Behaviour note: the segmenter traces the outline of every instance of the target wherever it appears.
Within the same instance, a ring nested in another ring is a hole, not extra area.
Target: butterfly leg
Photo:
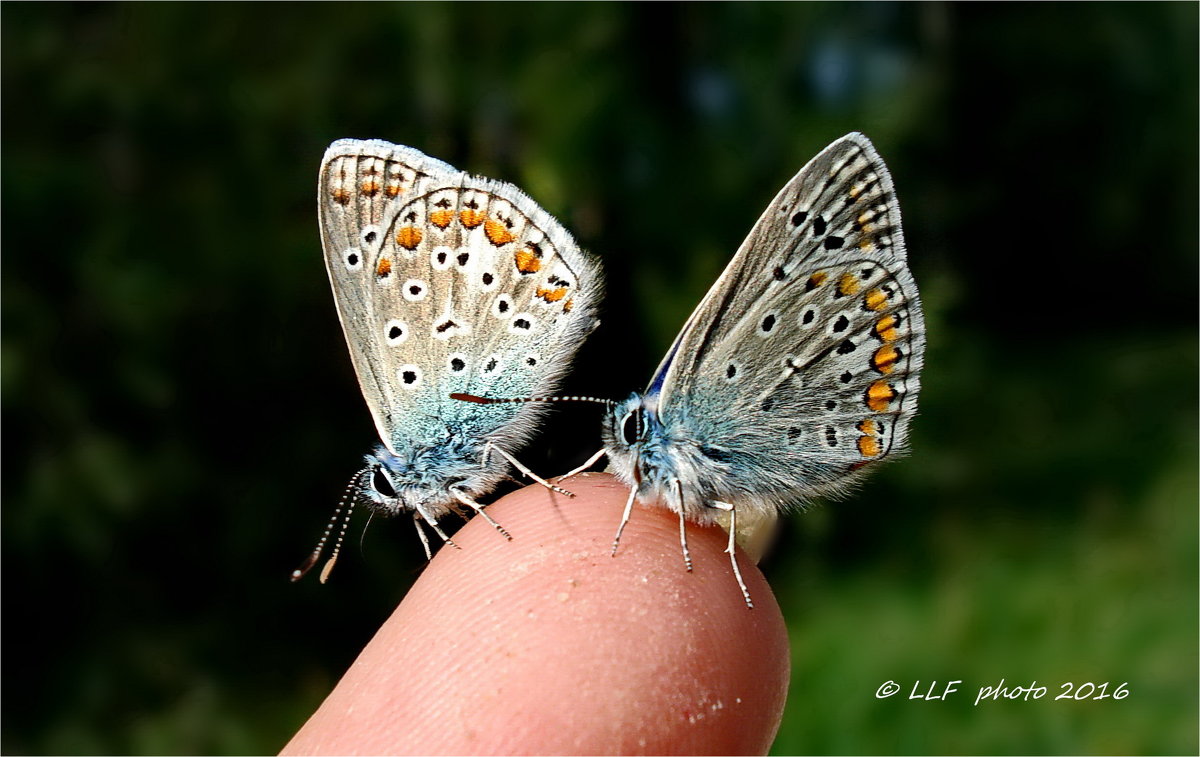
[[[686,570],[691,573],[693,566],[688,545],[687,545],[683,495],[681,482],[677,479],[675,484],[679,505],[679,511],[680,541]]]
[[[418,534],[424,549],[428,561],[432,559],[432,555],[429,542],[421,526],[421,515],[415,511],[413,513],[414,526]]]
[[[729,512],[730,516],[729,536],[728,545],[726,551],[729,555],[733,571],[748,608],[753,610],[754,606],[747,588],[742,577],[736,557],[736,548],[735,535],[737,531],[735,505],[719,501],[713,501],[712,505],[717,508]]]
[[[512,539],[511,535],[485,511],[484,507],[459,490],[452,488],[448,491],[456,500],[469,507],[476,512],[503,536],[507,539],[511,541]]]
[[[485,447],[484,454],[484,458],[485,464],[490,451],[493,450],[497,452],[522,473],[534,481],[551,490],[565,495],[569,497],[575,497],[574,493],[561,488],[550,483],[538,476],[512,456],[497,446],[489,442]]]
[[[427,513],[419,509],[417,511],[426,524],[448,545],[456,549],[460,549],[449,536],[445,534],[435,519]],[[426,549],[428,554],[428,545]]]
[[[582,465],[559,477],[559,484],[585,471],[607,454],[607,450],[603,448],[594,454]]]
[[[614,540],[611,555],[615,557],[623,531],[631,516],[631,511],[636,498],[637,487],[636,485],[631,488],[629,497],[624,510],[623,515]]]

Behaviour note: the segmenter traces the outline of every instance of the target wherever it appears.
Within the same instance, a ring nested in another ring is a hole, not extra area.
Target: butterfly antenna
[[[353,508],[353,502],[347,510],[347,503],[351,501],[352,494],[358,487],[364,475],[370,471],[369,467],[357,472],[350,480],[335,510],[314,550],[302,564],[291,573],[291,582],[297,581],[309,572],[319,559],[324,550],[335,525],[345,509],[345,519],[337,541],[337,545],[329,562],[321,572],[321,583],[325,582],[336,558]]]
[[[346,511],[342,526],[340,530],[329,560],[327,561],[320,574],[319,579],[322,584],[326,583],[327,579],[333,568],[339,555],[350,520],[350,516],[353,510],[354,502],[351,501]]]
[[[512,398],[497,398],[485,397],[464,393],[450,393],[450,399],[481,404],[517,403],[522,402],[590,402],[605,405],[611,407],[617,405],[615,401],[607,399],[585,396],[532,397]]]

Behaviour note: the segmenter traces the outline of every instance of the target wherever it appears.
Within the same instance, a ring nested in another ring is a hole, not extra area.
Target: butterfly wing
[[[925,338],[917,287],[907,266],[898,205],[886,166],[865,136],[851,133],[830,145],[805,166],[772,201],[715,285],[696,309],[652,380],[648,394],[657,393],[663,425],[703,441],[705,452],[734,475],[733,487],[800,496],[839,490],[863,465],[897,454],[904,448],[908,422],[915,409]]]
[[[326,263],[356,373],[383,443],[393,452],[445,439],[450,429],[481,444],[488,438],[509,445],[521,442],[545,407],[539,403],[478,405],[450,400],[452,391],[495,396],[527,396],[553,392],[583,338],[595,327],[601,283],[597,266],[551,216],[512,185],[471,176],[413,150],[383,142],[336,142],[326,154],[320,174],[320,215]]]

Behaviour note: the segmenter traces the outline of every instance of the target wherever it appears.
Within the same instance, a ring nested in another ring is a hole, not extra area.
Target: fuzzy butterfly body
[[[907,265],[899,212],[889,172],[868,139],[855,132],[834,142],[807,164],[775,197],[714,286],[689,318],[646,390],[611,408],[602,429],[612,471],[632,487],[622,529],[635,499],[670,507],[684,519],[699,523],[728,522],[732,565],[748,604],[750,599],[732,553],[738,518],[768,519],[783,508],[818,495],[843,493],[875,464],[905,451],[909,421],[915,411],[926,336],[916,285]]]
[[[376,140],[338,140],[326,151],[319,174],[319,216],[327,271],[357,377],[382,442],[366,459],[366,465],[354,478],[342,503],[362,501],[381,514],[412,513],[428,553],[421,520],[449,543],[437,523],[438,517],[466,506],[489,518],[476,501],[509,476],[512,466],[530,475],[511,455],[529,439],[546,407],[535,404],[480,406],[450,400],[451,393],[551,394],[564,376],[580,343],[595,327],[601,284],[599,268],[559,223],[513,185],[469,175],[413,149]],[[297,578],[315,562],[329,535],[329,528],[308,563],[293,575]]]

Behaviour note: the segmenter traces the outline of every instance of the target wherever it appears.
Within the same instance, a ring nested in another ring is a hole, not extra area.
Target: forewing
[[[796,175],[773,200],[716,284],[690,318],[655,380],[660,386],[660,409],[666,423],[683,421],[711,446],[715,455],[742,455],[742,469],[759,469],[781,489],[826,490],[845,480],[846,472],[900,451],[904,445],[908,419],[915,408],[924,343],[924,327],[916,286],[906,264],[899,210],[887,168],[865,136],[853,133],[828,146]]]
[[[520,397],[553,392],[583,338],[594,328],[601,283],[597,267],[553,218],[512,185],[457,173],[428,173],[396,204],[368,217],[351,203],[322,203],[334,221],[322,228],[351,229],[357,222],[361,265],[351,265],[347,256],[337,252],[339,244],[326,233],[326,259],[355,368],[382,440],[394,452],[408,440],[437,441],[452,429],[469,438],[520,442],[544,407],[538,403],[483,406],[449,399],[451,392]],[[339,174],[329,164],[323,172],[323,198],[328,178]]]

